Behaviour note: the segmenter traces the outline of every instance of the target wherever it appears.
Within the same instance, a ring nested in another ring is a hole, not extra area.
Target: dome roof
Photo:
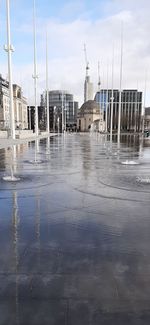
[[[97,110],[96,111],[100,109],[98,102],[97,104],[96,101],[93,100],[89,100],[87,101],[81,106],[80,111],[80,112],[84,113],[89,112],[93,112],[93,110]]]

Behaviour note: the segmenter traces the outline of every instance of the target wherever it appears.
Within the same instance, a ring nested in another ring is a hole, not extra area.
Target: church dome
[[[92,100],[89,100],[87,101],[81,106],[80,111],[83,115],[84,114],[89,113],[87,114],[95,113],[99,113],[100,109],[98,102],[97,104],[96,101]]]

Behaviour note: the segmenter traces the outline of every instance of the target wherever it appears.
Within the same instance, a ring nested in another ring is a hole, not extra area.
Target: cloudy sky
[[[49,89],[66,89],[74,94],[75,98],[81,105],[83,101],[83,91],[85,74],[84,43],[86,43],[88,60],[90,64],[90,75],[93,82],[95,93],[97,89],[98,74],[97,67],[100,60],[101,86],[106,88],[107,72],[108,65],[109,85],[111,88],[111,73],[112,49],[114,43],[115,61],[114,77],[115,88],[119,87],[120,42],[121,28],[121,24],[123,23],[123,88],[137,88],[144,91],[145,79],[147,79],[146,104],[150,106],[150,84],[149,77],[150,55],[150,39],[149,35],[150,27],[150,0],[81,0],[72,1],[62,0],[36,0],[37,49],[38,85],[38,94],[43,93],[45,86],[45,41],[46,27],[48,31],[49,67]],[[13,55],[13,82],[22,85],[24,94],[29,98],[30,104],[33,104],[33,81],[32,77],[33,71],[33,5],[32,0],[10,0],[11,10],[11,42],[15,48]],[[7,43],[6,22],[6,0],[0,0],[0,72],[5,78],[7,75],[7,56],[3,49],[3,45]]]

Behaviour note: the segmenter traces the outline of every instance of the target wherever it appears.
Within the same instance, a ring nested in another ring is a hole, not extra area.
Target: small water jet
[[[10,168],[10,175],[3,176],[2,179],[7,182],[17,182],[21,180],[20,177],[16,176],[15,173],[16,166],[15,165],[16,151],[16,147],[15,145],[11,147],[11,153]]]
[[[39,153],[39,140],[35,140],[35,148],[34,159],[32,159],[25,162],[35,165],[38,165],[43,163],[43,160],[41,160],[37,158],[37,154]]]
[[[139,165],[139,162],[134,160],[125,160],[127,161],[122,161],[121,164],[124,165]]]

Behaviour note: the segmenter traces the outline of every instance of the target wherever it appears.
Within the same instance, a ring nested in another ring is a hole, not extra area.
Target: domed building
[[[103,115],[99,105],[96,101],[92,100],[88,100],[82,105],[78,113],[77,122],[77,126],[78,130],[82,132],[86,132],[90,130],[101,131],[105,130],[104,129]]]

